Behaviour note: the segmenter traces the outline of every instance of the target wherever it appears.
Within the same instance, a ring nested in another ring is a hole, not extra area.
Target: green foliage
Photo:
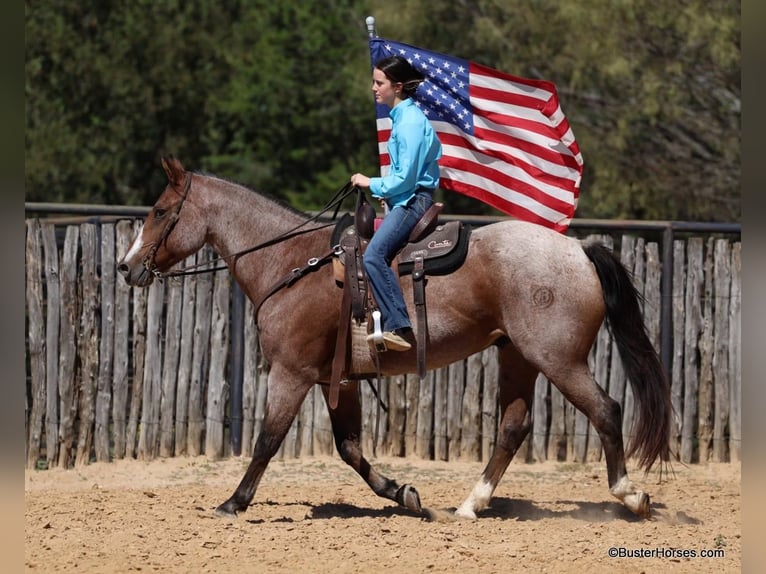
[[[740,220],[740,3],[721,0],[680,0],[674,3],[645,0],[601,0],[510,2],[491,0],[328,0],[321,2],[248,0],[126,1],[65,3],[42,0],[26,3],[26,187],[28,200],[149,205],[165,183],[158,161],[163,154],[175,154],[191,169],[209,171],[284,198],[300,209],[320,208],[353,172],[377,173],[377,148],[364,17],[375,15],[380,35],[480,62],[516,75],[551,80],[558,86],[561,103],[584,154],[585,170],[578,213],[582,217],[714,220]],[[489,213],[489,207],[453,192],[441,198],[451,213]]]

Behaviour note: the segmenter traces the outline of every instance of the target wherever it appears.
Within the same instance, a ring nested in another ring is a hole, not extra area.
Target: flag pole
[[[372,38],[377,37],[375,29],[375,18],[372,16],[368,16],[365,20],[368,32],[369,37]]]

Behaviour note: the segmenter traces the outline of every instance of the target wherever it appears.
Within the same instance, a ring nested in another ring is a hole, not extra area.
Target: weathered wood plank
[[[459,361],[448,366],[447,426],[448,440],[448,460],[456,460],[460,458],[461,440],[461,427],[463,396],[465,385],[465,361]]]
[[[691,463],[695,454],[695,443],[697,427],[697,395],[699,383],[697,352],[702,323],[701,299],[704,279],[703,274],[703,243],[701,238],[692,237],[687,242],[687,273],[685,303],[685,328],[684,397],[684,408],[681,439],[681,449],[680,453],[682,462]]]
[[[715,296],[714,327],[715,337],[713,353],[714,408],[713,417],[712,457],[715,462],[724,462],[729,460],[728,451],[728,439],[726,433],[729,422],[730,404],[730,379],[729,350],[730,336],[729,329],[731,294],[731,251],[729,241],[725,239],[719,239],[715,242],[714,265],[714,286]]]
[[[229,305],[231,289],[231,278],[228,272],[216,272],[213,279],[213,293],[211,311],[210,356],[206,404],[205,453],[208,458],[219,459],[223,457],[225,449],[224,431],[229,393],[229,383],[226,376],[226,369],[229,356]]]
[[[680,453],[682,423],[684,410],[683,396],[684,392],[685,330],[686,252],[686,242],[682,240],[674,240],[673,286],[672,293],[673,298],[672,313],[673,337],[673,358],[671,378],[671,402],[674,414],[671,426],[671,451],[676,454]]]
[[[481,456],[481,402],[482,358],[481,353],[475,353],[466,359],[466,367],[465,390],[463,396],[460,458],[469,461],[479,461]]]
[[[546,423],[548,415],[548,410],[547,399],[550,387],[548,379],[541,373],[536,378],[532,410],[532,436],[531,440],[532,448],[532,457],[534,461],[539,462],[545,461],[547,457],[547,432]]]
[[[133,459],[136,455],[138,430],[143,392],[146,350],[147,324],[147,312],[148,290],[136,287],[133,291],[132,336],[132,366],[133,376],[130,397],[130,409],[126,431],[126,439],[125,456]],[[134,234],[138,233],[142,225],[137,220],[134,224]]]
[[[697,395],[697,405],[698,419],[696,432],[698,440],[698,456],[700,461],[710,461],[710,448],[712,444],[713,377],[712,371],[714,338],[713,305],[713,241],[710,237],[705,250],[703,272],[703,290],[701,302],[702,316],[702,328],[699,338],[698,348],[699,352],[699,375]]]
[[[95,419],[95,408],[99,355],[97,320],[99,301],[98,279],[96,269],[96,262],[98,258],[96,228],[95,224],[83,224],[80,231],[81,239],[80,285],[81,289],[80,318],[78,349],[80,366],[78,375],[79,383],[78,430],[75,466],[80,467],[89,463],[93,444],[93,430]]]
[[[496,443],[498,423],[498,392],[499,384],[498,377],[499,369],[497,351],[496,347],[492,346],[481,352],[482,364],[482,400],[481,409],[482,413],[481,420],[481,451],[482,461],[488,461]]]
[[[45,420],[45,451],[46,463],[49,468],[56,465],[59,451],[58,447],[59,415],[59,394],[60,328],[62,313],[59,265],[59,252],[55,232],[55,224],[44,221],[41,225],[42,238],[45,261],[44,266],[46,301],[45,329],[46,333],[45,350],[46,401]]]
[[[421,406],[419,405],[420,379],[417,375],[410,374],[406,376],[405,388],[406,398],[406,407],[407,417],[405,423],[405,456],[414,456],[417,451],[418,425],[418,417]]]
[[[448,459],[448,442],[447,419],[448,403],[447,399],[448,389],[448,368],[441,368],[434,371],[434,460],[441,460],[443,461]]]
[[[213,276],[207,273],[198,276],[196,288],[196,301],[193,349],[193,360],[189,386],[188,409],[187,453],[191,456],[199,456],[203,451],[202,441],[204,430],[204,390],[207,384],[207,378],[210,359],[210,338],[212,311]],[[199,254],[198,261],[210,261],[212,251],[206,248]]]
[[[95,460],[101,462],[107,462],[111,459],[110,448],[110,410],[112,398],[112,387],[114,368],[114,354],[115,274],[115,224],[106,223],[101,225],[100,275],[101,307],[98,374],[95,413],[94,444]]]
[[[137,457],[142,460],[152,460],[158,455],[160,421],[161,391],[161,374],[162,356],[160,344],[162,319],[162,308],[165,291],[164,283],[156,281],[148,288],[146,330],[146,345],[140,428],[139,431]]]
[[[167,282],[167,299],[165,313],[165,330],[161,384],[159,446],[159,457],[173,457],[175,450],[176,393],[178,388],[178,380],[181,341],[182,335],[181,328],[183,312],[184,282],[182,278],[173,278]]]
[[[66,231],[64,246],[61,261],[60,288],[61,312],[59,336],[60,350],[58,372],[58,395],[60,400],[59,409],[58,449],[59,455],[58,463],[60,467],[67,468],[72,457],[72,448],[74,441],[74,425],[77,413],[77,389],[75,383],[75,366],[77,351],[79,304],[77,276],[78,263],[77,258],[80,230],[78,226],[69,226]]]
[[[420,458],[427,459],[432,459],[433,438],[434,396],[434,371],[428,371],[425,378],[420,381],[419,386],[416,434],[417,437],[416,448],[415,452]]]
[[[741,456],[741,342],[741,242],[736,242],[732,245],[731,260],[731,286],[729,312],[729,360],[730,386],[729,405],[730,409],[729,422],[729,450],[731,462],[741,462]]]
[[[114,307],[114,337],[112,391],[112,424],[113,458],[124,458],[126,453],[126,432],[128,416],[129,367],[130,363],[129,351],[130,323],[130,301],[132,294],[132,288],[124,280],[117,280],[115,284]],[[132,240],[133,230],[132,222],[128,220],[121,220],[115,225],[116,239],[116,256],[118,260],[126,254]]]
[[[184,276],[182,295],[182,311],[180,331],[179,364],[176,380],[174,446],[175,456],[186,454],[188,447],[189,396],[193,367],[197,309],[197,289],[198,275]],[[191,266],[196,264],[201,254],[195,254],[186,258],[183,266]]]
[[[28,318],[27,347],[30,374],[31,404],[27,418],[26,468],[35,469],[40,458],[43,429],[43,422],[46,409],[46,370],[45,339],[43,313],[42,262],[40,222],[37,218],[26,221],[26,302]]]
[[[550,398],[551,420],[549,431],[547,454],[547,459],[557,461],[565,461],[567,454],[567,440],[565,422],[565,398],[555,385],[550,384]]]
[[[254,306],[251,300],[246,297],[244,307],[244,322],[243,385],[243,407],[242,450],[243,456],[252,453],[253,443],[256,401],[258,359],[258,343],[254,312]]]
[[[389,431],[386,451],[389,456],[405,456],[405,438],[407,414],[406,393],[406,375],[389,376],[388,427]]]

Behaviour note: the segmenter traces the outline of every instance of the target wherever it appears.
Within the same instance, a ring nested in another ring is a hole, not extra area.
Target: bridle
[[[181,199],[170,216],[157,241],[153,242],[149,250],[142,260],[143,266],[158,279],[211,272],[227,269],[227,265],[219,265],[214,267],[200,268],[221,261],[226,261],[230,259],[237,259],[243,255],[277,244],[297,236],[316,231],[335,225],[334,222],[308,229],[300,229],[306,225],[316,221],[325,213],[334,207],[333,220],[335,219],[344,199],[354,192],[359,192],[358,188],[350,183],[346,184],[336,192],[334,196],[322,210],[297,226],[273,238],[256,245],[234,253],[185,267],[174,271],[160,272],[157,268],[155,261],[157,252],[162,243],[166,241],[180,217],[181,210],[190,190],[192,181],[192,172],[186,172],[186,178],[181,195]],[[313,257],[309,260],[308,267],[314,269],[320,262],[320,258]],[[303,269],[296,268],[290,272],[294,275],[300,275]],[[338,254],[339,246],[334,246],[329,255]],[[324,256],[322,261],[330,256]]]
[[[175,226],[180,216],[181,210],[191,188],[192,176],[191,172],[186,172],[186,177],[180,200],[175,209],[168,219],[157,241],[153,242],[149,250],[142,260],[143,266],[150,272],[159,277],[162,276],[156,267],[155,261],[157,252],[160,246],[165,242]]]

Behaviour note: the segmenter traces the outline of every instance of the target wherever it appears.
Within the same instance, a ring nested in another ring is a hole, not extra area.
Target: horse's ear
[[[172,156],[167,156],[162,158],[162,166],[168,178],[170,184],[175,187],[179,187],[184,182],[185,170],[183,166],[179,160]]]

